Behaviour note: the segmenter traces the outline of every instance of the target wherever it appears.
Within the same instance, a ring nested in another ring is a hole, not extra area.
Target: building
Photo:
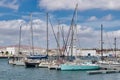
[[[97,56],[96,50],[92,49],[81,49],[80,52],[80,56]]]
[[[73,48],[73,53],[71,53],[71,47],[69,46],[68,45],[66,51],[64,55],[67,56],[72,56],[70,55],[75,56],[97,56],[96,51],[97,50],[91,49],[77,49],[74,45]]]
[[[19,51],[19,49],[21,53],[27,55],[32,54],[33,51],[32,50],[29,46],[20,46],[20,49],[18,45],[15,45],[11,46],[5,47],[2,49],[0,50],[4,52],[4,53],[7,52],[12,55],[17,55]],[[34,54],[45,54],[46,50],[44,48],[34,47]]]
[[[6,51],[8,51],[9,54],[14,55],[17,53],[18,49],[15,47],[8,47],[7,46]]]

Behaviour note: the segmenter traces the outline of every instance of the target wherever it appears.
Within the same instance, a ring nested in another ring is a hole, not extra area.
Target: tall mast
[[[46,25],[46,32],[47,30],[46,34],[47,44],[47,51],[46,49],[47,53],[48,56],[48,53],[49,45],[48,34],[48,12],[47,14],[47,18],[46,16],[47,22],[46,23],[47,27]]]
[[[103,60],[103,25],[101,23],[101,60]]]
[[[76,48],[75,49],[75,53],[76,55],[75,56],[77,57],[77,21],[78,13],[77,15],[78,11],[78,8],[76,8],[76,12],[75,23],[75,38],[74,39],[76,43],[75,44]],[[78,7],[78,4],[75,5]]]
[[[21,40],[21,31],[22,25],[20,25],[19,37],[19,45],[18,54],[20,54],[20,50]]]
[[[74,34],[73,27],[75,25],[72,25],[72,29],[71,27],[72,31],[71,36],[71,57],[73,54],[73,43],[74,45],[73,38]]]
[[[32,13],[30,14],[30,18],[31,30],[31,34],[32,46],[31,44],[32,48],[32,54],[34,54],[34,49],[33,36],[33,32],[32,19]]]
[[[74,17],[77,17],[75,15],[77,14],[77,10],[78,4],[76,4],[76,6],[75,11],[73,17],[74,15],[73,19],[73,22],[71,23],[73,23],[71,27],[72,31],[71,32],[71,57],[73,55],[73,51],[74,39],[74,25],[75,27],[74,22]]]

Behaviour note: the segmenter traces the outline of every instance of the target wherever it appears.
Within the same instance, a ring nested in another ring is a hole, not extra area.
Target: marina
[[[47,68],[26,68],[23,66],[14,66],[10,65],[7,63],[7,59],[1,59],[0,62],[0,79],[5,80],[27,80],[25,79],[30,80],[43,80],[41,79],[46,80],[62,80],[60,79],[65,80],[89,80],[87,79],[92,80],[115,80],[113,79],[119,80],[120,78],[120,73],[118,72],[113,72],[112,74],[112,72],[108,74],[104,73],[104,74],[99,73],[101,74],[91,75],[90,75],[86,72],[88,71],[64,71],[50,70]]]
[[[114,64],[110,63],[109,64],[105,64],[105,60],[104,62],[103,60],[104,64],[102,63],[98,63],[100,62],[93,63],[87,60],[83,60],[79,59],[79,60],[75,62],[76,61],[72,62],[61,62],[57,60],[52,60],[54,59],[50,60],[46,59],[43,58],[43,59],[38,60],[40,59],[33,59],[32,61],[32,59],[25,61],[27,60],[22,60],[18,61],[20,60],[15,61],[17,60],[14,61],[10,59],[10,61],[8,58],[8,64],[10,64],[20,66],[30,67],[41,68],[47,68],[51,70],[55,70],[68,71],[81,71],[85,70],[85,71],[89,70],[93,71],[91,70],[96,70],[94,71],[99,70],[120,70],[120,65],[116,62],[117,63],[116,65],[114,61]],[[30,63],[25,63],[28,61]]]
[[[73,1],[67,0],[1,0],[0,3],[0,80],[120,80],[120,23],[120,19],[119,15],[120,11],[120,0],[71,0]]]

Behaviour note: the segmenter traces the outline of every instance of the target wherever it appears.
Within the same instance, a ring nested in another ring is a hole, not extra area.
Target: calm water
[[[26,68],[23,66],[14,66],[10,65],[7,63],[7,59],[0,59],[0,80],[120,80],[120,73],[106,74],[89,75],[84,71],[61,71],[51,70],[40,68]]]

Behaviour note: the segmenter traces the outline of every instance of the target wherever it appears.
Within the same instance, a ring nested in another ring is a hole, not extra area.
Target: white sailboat
[[[38,55],[34,54],[34,50],[33,37],[33,32],[32,19],[32,14],[30,14],[30,19],[31,25],[30,23],[31,36],[31,50],[32,50],[30,55],[26,57],[25,63],[25,67],[29,68],[30,67],[37,67],[39,65],[41,57],[41,55]],[[43,55],[42,57],[44,57]]]
[[[47,42],[46,40],[47,44],[46,42],[47,46],[46,53],[48,57],[48,54],[49,45],[48,38],[48,12],[47,14],[46,21],[47,19],[46,26],[46,38]],[[38,67],[41,68],[48,68],[49,64],[50,66],[50,61],[49,61],[45,59],[46,60],[42,60],[39,64]]]
[[[22,23],[20,26],[19,38],[19,42],[18,53],[11,58],[9,58],[8,63],[11,64],[19,66],[24,66],[25,65],[24,60],[24,55],[23,57],[21,50],[20,52],[21,42],[21,35]]]

